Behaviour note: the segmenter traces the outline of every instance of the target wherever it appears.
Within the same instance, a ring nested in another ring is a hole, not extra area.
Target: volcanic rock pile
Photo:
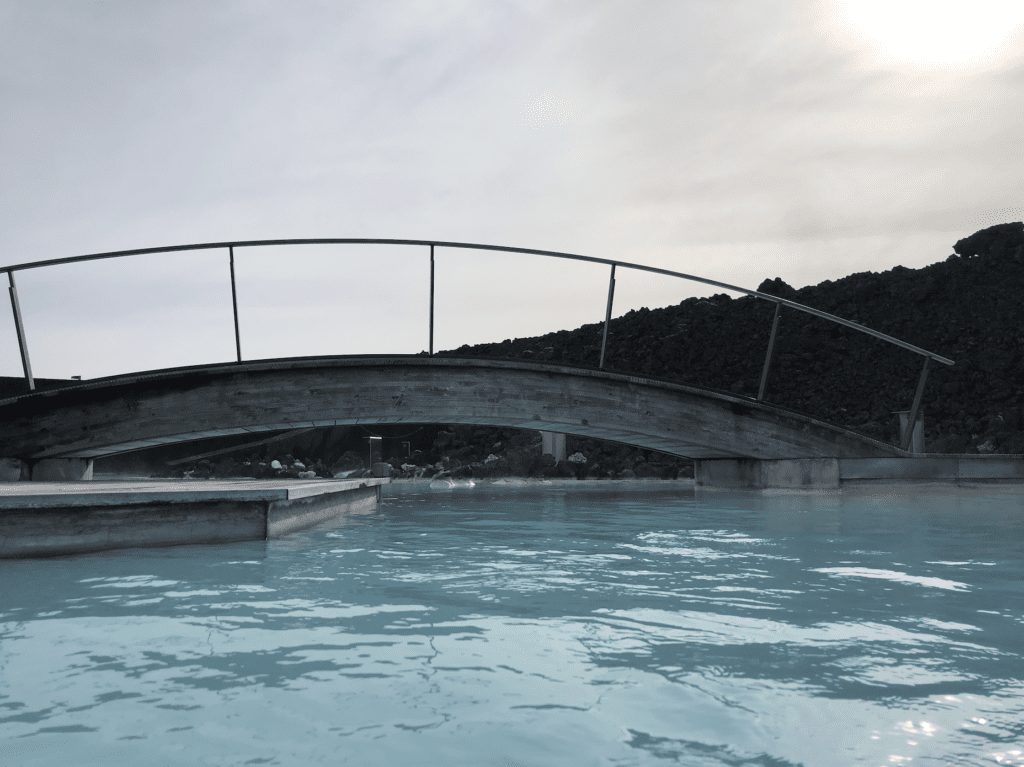
[[[924,396],[927,451],[1024,453],[1024,222],[992,226],[957,242],[948,259],[917,270],[898,266],[882,273],[866,272],[796,290],[778,278],[764,281],[758,289],[850,319],[955,360],[953,368],[933,363]],[[922,358],[847,328],[783,308],[774,362],[765,399],[889,441],[896,440],[896,411],[910,408]],[[704,298],[691,298],[669,308],[634,310],[611,322],[607,368],[751,396],[756,393],[775,305],[752,297],[734,299],[722,294]],[[455,356],[484,356],[594,366],[601,346],[601,322],[541,336],[459,348],[445,353]]]

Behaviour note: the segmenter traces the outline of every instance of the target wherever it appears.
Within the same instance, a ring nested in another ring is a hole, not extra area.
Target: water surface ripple
[[[381,511],[268,543],[181,547],[0,563],[0,764],[23,765],[539,765],[1024,765],[1024,494],[1006,490],[845,491],[841,494],[696,493],[675,483],[431,491],[421,485],[390,488]]]

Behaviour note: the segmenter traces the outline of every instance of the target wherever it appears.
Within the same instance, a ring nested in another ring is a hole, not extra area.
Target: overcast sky
[[[776,275],[798,286],[859,271],[923,265],[945,258],[956,240],[986,225],[1024,218],[1024,2],[875,0],[456,1],[418,2],[0,0],[0,264],[118,249],[233,239],[312,237],[386,237],[473,241],[560,250],[658,265],[750,287]],[[18,280],[35,371],[38,376],[94,375],[234,358],[226,252],[209,251],[21,273]],[[311,248],[238,252],[243,350],[248,357],[325,353],[414,352],[426,348],[427,256],[422,249]],[[604,312],[606,269],[541,259],[438,252],[438,347],[505,338],[600,320]],[[684,283],[623,274],[615,312],[708,292]],[[0,374],[20,374],[10,311],[0,311]]]

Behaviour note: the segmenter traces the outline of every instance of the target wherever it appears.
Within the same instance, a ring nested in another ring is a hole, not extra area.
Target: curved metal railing
[[[606,265],[610,267],[606,307],[598,367],[604,368],[615,290],[616,270],[620,268],[677,278],[743,294],[776,304],[756,399],[763,400],[773,357],[781,309],[786,308],[814,316],[870,336],[923,357],[924,361],[918,381],[902,447],[907,450],[919,410],[931,362],[953,366],[953,360],[858,323],[784,298],[692,274],[618,260],[548,250],[474,243],[426,240],[363,238],[316,238],[231,241],[132,249],[26,262],[0,267],[0,272],[8,275],[10,297],[24,375],[30,392],[35,388],[15,277],[16,272],[81,262],[154,254],[204,250],[228,250],[237,361],[242,362],[235,270],[235,249],[272,246],[313,245],[398,245],[430,248],[429,354],[434,355],[435,277],[435,249],[440,248],[525,254]]]

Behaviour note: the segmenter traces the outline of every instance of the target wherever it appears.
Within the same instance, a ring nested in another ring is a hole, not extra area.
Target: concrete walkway
[[[10,509],[100,506],[116,506],[130,504],[158,502],[162,503],[218,501],[285,501],[337,493],[348,490],[385,484],[387,480],[366,478],[351,480],[263,480],[241,479],[219,480],[97,480],[73,482],[12,482],[0,483],[0,510]]]
[[[119,548],[261,540],[277,537],[342,515],[370,513],[379,508],[380,488],[388,479],[369,478],[354,480],[279,480],[24,482],[0,483],[0,558],[62,555]]]

